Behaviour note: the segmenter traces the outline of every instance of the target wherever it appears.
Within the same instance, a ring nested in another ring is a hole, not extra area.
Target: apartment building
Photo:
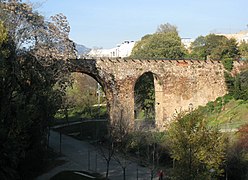
[[[135,44],[135,41],[125,41],[121,44],[120,44],[113,48],[109,49],[92,49],[88,54],[89,57],[120,57],[122,58],[130,56],[133,48]]]

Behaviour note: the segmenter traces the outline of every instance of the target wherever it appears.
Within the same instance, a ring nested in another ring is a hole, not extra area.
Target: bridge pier
[[[118,81],[116,85],[116,86],[118,90],[116,93],[117,94],[113,94],[112,99],[110,106],[110,114],[109,114],[111,122],[122,121],[123,125],[125,125],[127,128],[132,129],[134,124],[134,98],[132,85],[132,81],[130,79],[128,80],[122,81]]]
[[[163,101],[164,97],[163,86],[161,79],[154,75],[153,74],[154,78],[154,82],[155,96],[155,124],[157,129],[163,129],[164,124],[163,120],[164,122],[164,108],[163,108],[164,106]]]

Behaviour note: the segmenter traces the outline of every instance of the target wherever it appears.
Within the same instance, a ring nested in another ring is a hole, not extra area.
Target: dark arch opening
[[[153,73],[149,72],[146,72],[138,78],[135,84],[134,89],[134,101],[135,105],[134,110],[134,116],[136,120],[149,120],[153,122],[155,121],[155,92],[154,81],[154,77]]]

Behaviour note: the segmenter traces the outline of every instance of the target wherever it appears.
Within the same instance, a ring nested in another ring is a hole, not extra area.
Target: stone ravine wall
[[[71,60],[71,71],[85,73],[96,79],[103,87],[105,91],[108,103],[110,120],[113,121],[120,116],[120,110],[123,115],[123,120],[128,121],[132,124],[134,121],[134,89],[135,83],[140,76],[146,72],[150,72],[154,74],[155,97],[155,119],[157,128],[161,130],[167,127],[167,126],[176,114],[181,111],[191,108],[195,108],[200,105],[204,105],[208,102],[214,100],[218,97],[227,94],[224,76],[224,69],[222,63],[218,61],[176,60],[147,60],[98,58],[100,59],[89,59]],[[241,62],[235,62],[234,65],[236,69],[243,64]]]

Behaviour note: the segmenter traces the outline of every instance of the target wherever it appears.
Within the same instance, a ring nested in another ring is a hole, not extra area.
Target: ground
[[[104,175],[106,171],[106,163],[96,149],[96,148],[89,143],[84,141],[80,141],[66,135],[62,135],[62,139],[61,152],[63,155],[56,159],[65,162],[65,163],[61,165],[57,166],[49,171],[36,178],[36,180],[47,180],[49,179],[58,173],[64,171],[80,171],[97,172]],[[137,163],[131,160],[127,160],[131,162],[130,163],[126,170],[126,179],[131,180],[137,179],[137,166],[138,168],[138,175],[140,180],[150,179],[150,173],[148,168],[142,167],[137,165]],[[119,165],[113,160],[110,164],[109,178],[114,180],[123,179],[122,175],[122,171]],[[50,142],[49,146],[57,152],[61,151],[60,150],[60,136],[58,132],[51,130],[50,135]]]

